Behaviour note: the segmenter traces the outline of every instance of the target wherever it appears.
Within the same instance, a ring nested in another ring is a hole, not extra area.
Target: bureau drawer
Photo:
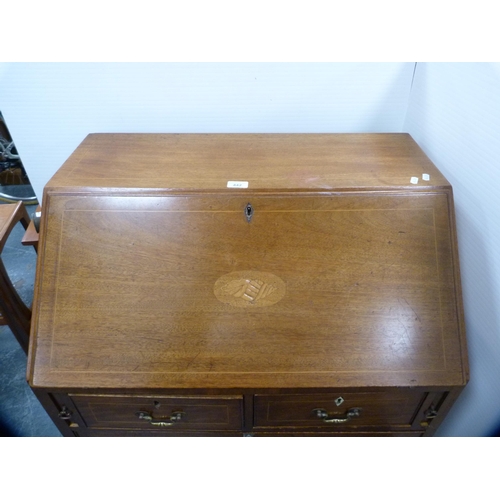
[[[69,395],[87,427],[92,428],[155,430],[194,430],[198,429],[209,430],[237,430],[242,428],[242,396],[214,397],[177,397],[90,395],[76,395]]]
[[[399,429],[410,429],[427,394],[421,391],[409,390],[398,390],[383,392],[341,392],[330,394],[287,395],[280,396],[262,395],[256,395],[254,408],[255,422],[255,427],[313,427],[346,428],[355,427]]]
[[[72,430],[75,437],[219,437],[241,437],[243,434],[241,430],[193,430],[185,429],[187,430],[172,429],[168,430],[154,429],[117,429],[97,428],[87,429],[77,428]]]

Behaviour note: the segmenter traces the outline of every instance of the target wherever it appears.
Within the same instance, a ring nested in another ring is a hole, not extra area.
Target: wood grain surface
[[[50,181],[44,191],[27,379],[64,435],[91,436],[207,436],[260,435],[411,436],[432,435],[469,378],[452,188],[408,134],[90,134]]]
[[[48,188],[64,187],[83,190],[98,188],[120,188],[158,190],[226,190],[228,181],[247,181],[249,190],[294,190],[379,189],[398,187],[416,189],[448,185],[446,180],[408,134],[90,134],[48,183]],[[412,176],[420,180],[417,185],[410,183]],[[430,176],[430,181],[424,181],[421,176],[426,173]]]
[[[33,380],[35,385],[75,386],[112,387],[297,387],[393,385],[397,379],[401,385],[458,384],[463,382],[457,303],[447,191],[407,195],[366,193],[346,196],[172,196],[148,197],[52,195],[49,206],[35,323],[37,364]],[[280,300],[263,308],[254,303],[245,308],[222,302],[214,291],[221,278],[233,272],[250,282],[266,276],[277,276],[284,286]],[[244,207],[250,199],[256,213],[249,224],[244,216]]]

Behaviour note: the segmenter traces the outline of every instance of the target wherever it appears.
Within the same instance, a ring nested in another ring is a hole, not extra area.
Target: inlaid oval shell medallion
[[[224,303],[237,307],[263,307],[275,304],[284,297],[286,290],[286,286],[282,279],[271,273],[258,271],[237,271],[222,276],[216,282],[214,286],[214,292],[217,299]]]

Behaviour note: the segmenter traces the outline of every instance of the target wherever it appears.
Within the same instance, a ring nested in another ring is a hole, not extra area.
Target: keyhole
[[[253,208],[251,204],[249,203],[248,203],[245,208],[245,215],[248,222],[250,222],[252,218],[253,214]]]
[[[159,409],[161,405],[160,402],[155,400],[153,403],[155,408],[158,409]]]

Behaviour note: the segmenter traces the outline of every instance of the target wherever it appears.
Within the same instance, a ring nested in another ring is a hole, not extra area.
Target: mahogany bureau
[[[407,134],[90,134],[48,183],[44,191],[28,367],[28,381],[64,436],[425,436],[432,435],[469,379],[452,192],[448,182]]]

